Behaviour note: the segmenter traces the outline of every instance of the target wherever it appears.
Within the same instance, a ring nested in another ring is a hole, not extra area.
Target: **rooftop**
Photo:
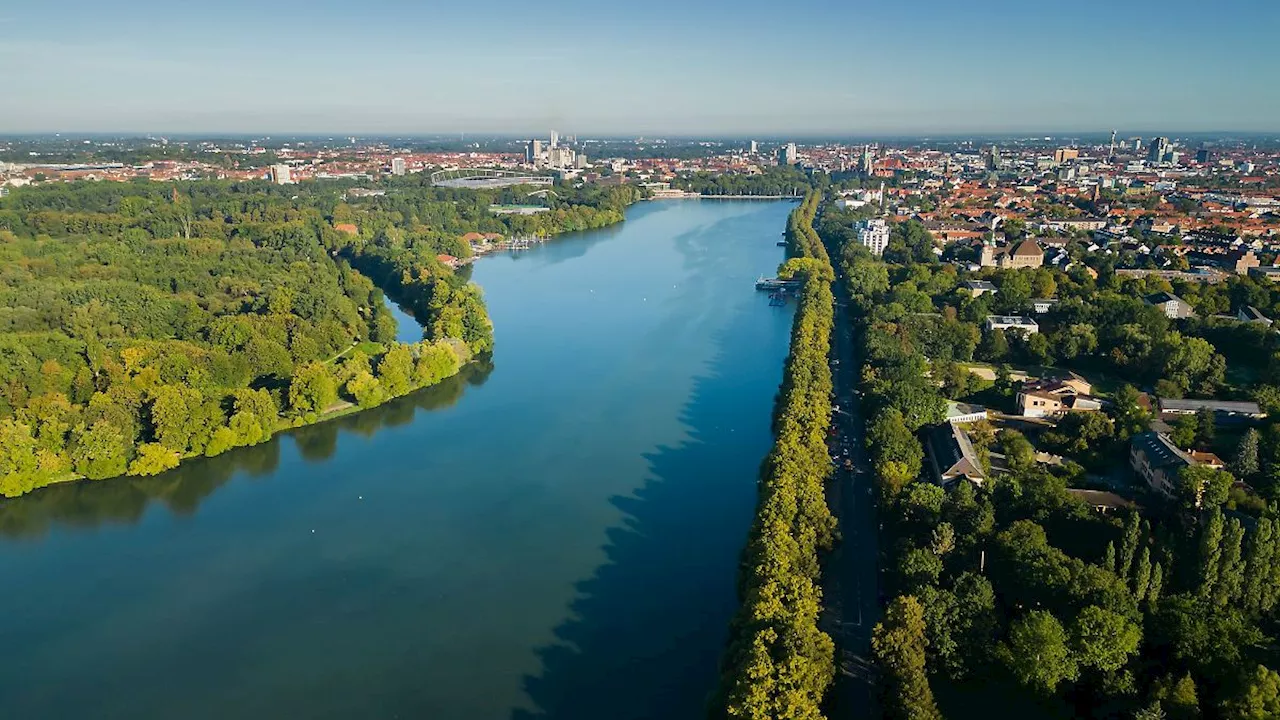
[[[1163,434],[1148,431],[1133,437],[1132,442],[1134,449],[1140,451],[1147,457],[1149,466],[1155,468],[1192,465],[1195,461],[1188,455],[1177,447]]]

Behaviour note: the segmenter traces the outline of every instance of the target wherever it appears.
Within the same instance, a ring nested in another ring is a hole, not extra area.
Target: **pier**
[[[797,280],[784,280],[776,278],[766,278],[760,275],[755,284],[757,290],[772,292],[794,292],[800,288],[801,282]]]

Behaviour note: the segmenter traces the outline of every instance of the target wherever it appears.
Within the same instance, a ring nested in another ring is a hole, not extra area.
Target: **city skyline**
[[[66,0],[11,8],[0,14],[0,64],[20,70],[6,77],[9,100],[0,133],[113,133],[427,134],[463,132],[527,136],[541,127],[594,135],[846,136],[859,134],[1076,133],[1138,127],[1164,132],[1280,132],[1280,90],[1268,77],[1280,60],[1266,33],[1280,21],[1280,7],[1228,0],[1207,14],[1188,1],[1139,0],[1118,8],[1093,0],[1062,8],[1028,8],[1001,0],[959,7],[930,0],[900,6],[803,0],[779,16],[760,0],[739,3],[654,1],[643,12],[570,0],[535,5],[505,0],[484,7],[425,8],[394,0],[354,8],[335,3],[278,2],[271,7],[231,0],[209,16],[153,0],[118,5]],[[526,18],[522,23],[493,23],[496,17]]]

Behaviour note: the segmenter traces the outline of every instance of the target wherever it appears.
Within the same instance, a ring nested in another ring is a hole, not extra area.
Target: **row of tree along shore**
[[[827,254],[812,226],[821,196],[812,191],[789,217],[786,236],[790,258],[781,268],[778,276],[802,281],[783,380],[774,418],[775,444],[761,467],[757,512],[742,556],[739,586],[741,605],[731,624],[729,641],[722,661],[720,682],[710,707],[713,717],[755,719],[778,718],[819,719],[824,695],[834,676],[834,648],[831,638],[817,627],[821,607],[820,554],[835,542],[835,521],[825,500],[825,483],[831,469],[826,446],[831,417],[832,374],[828,360],[834,316],[832,285],[834,276]]]
[[[72,183],[19,188],[0,200],[0,476],[0,494],[10,498],[59,481],[157,474],[185,460],[267,441],[276,432],[364,409],[438,382],[493,346],[493,330],[480,291],[450,259],[469,257],[468,234],[549,235],[617,223],[641,193],[634,188],[560,188],[539,216],[495,215],[488,208],[520,199],[519,189],[476,191],[433,188],[422,178],[392,178],[377,192],[356,193],[352,182],[315,181],[284,187],[258,182]],[[422,343],[396,343],[396,322],[385,305],[383,290],[409,309],[425,329]]]

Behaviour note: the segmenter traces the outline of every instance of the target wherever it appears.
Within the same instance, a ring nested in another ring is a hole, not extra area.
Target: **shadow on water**
[[[743,387],[730,379],[736,358],[731,340],[771,308],[754,305],[736,316],[717,337],[713,358],[695,380],[680,416],[689,437],[677,446],[660,446],[645,455],[650,471],[635,496],[613,496],[609,502],[625,514],[621,526],[607,530],[606,560],[590,577],[575,584],[576,596],[568,608],[568,618],[554,629],[555,641],[536,650],[542,666],[539,674],[524,677],[524,689],[532,706],[512,709],[511,720],[620,720],[702,718],[716,681],[718,662],[727,634],[728,623],[737,606],[736,587],[739,552],[749,528],[756,497],[756,468],[768,449],[768,415],[774,393],[744,401]],[[753,435],[743,425],[754,420],[761,424]],[[760,417],[744,420],[742,414],[758,412]]]
[[[494,367],[487,359],[469,364],[460,373],[440,383],[366,411],[318,424],[280,433],[265,444],[235,449],[212,458],[192,458],[176,469],[153,477],[122,477],[99,481],[82,481],[51,486],[22,497],[0,501],[0,536],[14,538],[40,537],[56,527],[91,528],[109,524],[137,524],[153,503],[160,503],[175,515],[192,515],[202,502],[239,473],[258,478],[272,474],[279,465],[282,439],[292,438],[305,462],[321,462],[332,456],[337,449],[340,432],[353,432],[366,438],[384,427],[397,427],[411,422],[416,412],[449,408],[463,396],[466,387],[483,385]]]

